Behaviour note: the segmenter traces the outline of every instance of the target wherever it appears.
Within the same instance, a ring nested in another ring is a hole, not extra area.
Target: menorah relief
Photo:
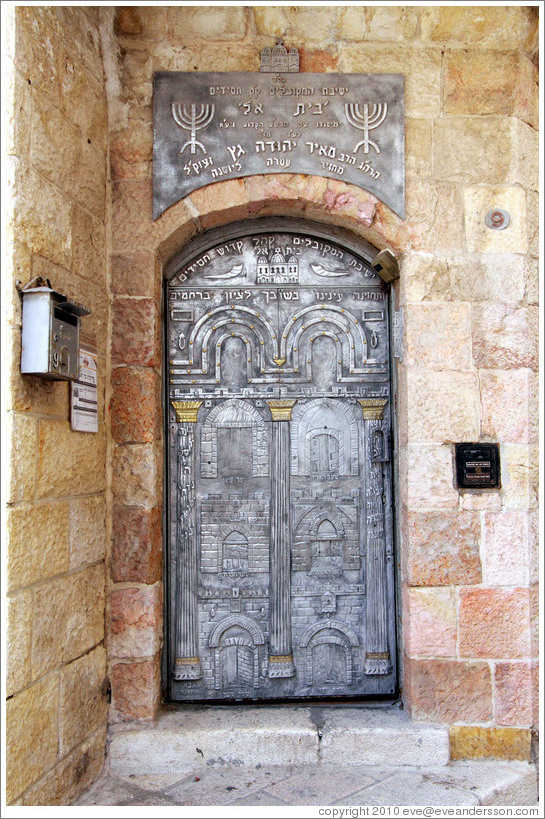
[[[197,132],[205,129],[211,123],[215,113],[215,108],[214,104],[202,104],[198,105],[193,103],[189,106],[178,103],[172,103],[171,109],[173,118],[178,126],[185,130],[190,132],[190,139],[184,144],[180,150],[181,154],[189,145],[191,154],[195,154],[197,145],[205,154],[208,154],[203,144],[196,139]]]
[[[361,146],[364,145],[364,153],[369,153],[369,147],[372,146],[378,154],[381,150],[375,141],[369,139],[369,131],[378,128],[384,121],[387,115],[388,103],[374,103],[371,108],[367,103],[363,103],[363,112],[359,104],[355,103],[345,103],[345,109],[346,117],[350,125],[363,131],[363,139],[357,143],[352,152],[356,153]]]

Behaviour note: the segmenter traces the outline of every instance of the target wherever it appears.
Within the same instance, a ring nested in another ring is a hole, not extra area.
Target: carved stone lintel
[[[382,420],[384,410],[387,404],[387,399],[358,399],[358,403],[362,406],[364,420]]]
[[[267,401],[271,412],[272,419],[275,421],[290,421],[293,407],[297,401],[297,399],[276,399]]]
[[[198,410],[203,402],[199,400],[195,400],[191,401],[171,401],[172,405],[176,413],[176,419],[178,423],[184,422],[191,423],[197,423]]]
[[[201,679],[203,675],[199,657],[184,657],[175,659],[175,666],[173,674],[174,679],[178,681]]]
[[[269,655],[269,678],[288,678],[294,676],[295,672],[295,668],[293,660],[293,656],[291,654],[287,655]]]

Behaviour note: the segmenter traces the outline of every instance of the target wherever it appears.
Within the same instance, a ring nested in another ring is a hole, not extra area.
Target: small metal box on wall
[[[51,379],[77,380],[79,371],[79,340],[81,317],[90,314],[91,310],[47,286],[38,286],[20,291],[23,299],[21,370],[22,374],[31,374]]]
[[[455,445],[455,462],[456,484],[457,488],[466,489],[501,489],[500,449],[498,443],[460,443]]]

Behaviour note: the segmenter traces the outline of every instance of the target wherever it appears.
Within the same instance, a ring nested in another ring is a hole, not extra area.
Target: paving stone
[[[432,774],[434,783],[460,787],[475,793],[481,805],[502,804],[511,804],[516,805],[535,804],[537,800],[537,781],[535,768],[527,763],[504,763],[496,761],[473,761],[467,762],[453,762],[441,770],[437,770]],[[533,801],[515,801],[519,799],[533,799]]]
[[[177,803],[175,803],[170,800],[159,795],[153,794],[147,794],[141,798],[138,796],[132,801],[127,804],[134,805],[142,806],[151,805],[167,805],[172,806]]]
[[[437,784],[418,771],[405,771],[392,776],[344,799],[336,800],[336,805],[422,805],[426,806],[439,805],[478,805],[478,800],[476,796],[451,785]]]
[[[273,795],[282,798],[282,794],[276,794],[271,788],[294,772],[294,768],[287,766],[276,766],[265,769],[261,768],[243,766],[218,766],[199,771],[174,787],[167,790],[165,794],[177,804],[188,805],[229,805],[242,798],[249,798],[255,793],[265,789]]]
[[[505,774],[505,779],[500,783],[496,783],[490,787],[487,793],[483,794],[482,801],[482,805],[537,805],[539,800],[538,789],[538,779],[536,769],[532,766],[527,766],[528,770],[517,772],[512,770]]]
[[[266,792],[259,792],[254,795],[248,796],[243,799],[238,800],[232,803],[232,806],[244,805],[251,806],[285,806],[289,804],[274,796]]]
[[[142,775],[139,776],[134,774],[124,777],[119,778],[124,781],[129,785],[133,785],[143,790],[152,791],[161,791],[171,787],[187,777],[191,772],[189,766],[185,772],[182,768],[178,773],[168,774]]]
[[[120,805],[132,798],[133,794],[122,781],[110,775],[105,775],[98,780],[87,792],[74,802],[74,805]]]
[[[330,804],[333,799],[346,796],[361,787],[373,784],[375,780],[368,776],[357,774],[352,766],[347,766],[347,770],[333,765],[319,765],[312,768],[307,768],[293,776],[286,779],[279,783],[267,787],[267,792],[284,800],[287,804],[298,805],[321,805]]]
[[[533,805],[537,804],[537,775],[535,766],[518,762],[478,761],[471,760],[441,766],[419,767],[373,766],[318,763],[314,765],[220,766],[202,769],[195,768],[178,783],[171,783],[175,774],[146,775],[121,778],[105,773],[74,805],[220,805],[232,807],[240,805],[256,806],[309,805]]]

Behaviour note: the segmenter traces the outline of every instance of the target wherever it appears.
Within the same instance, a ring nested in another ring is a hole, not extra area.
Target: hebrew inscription
[[[281,74],[272,69],[264,73],[221,73],[157,72],[154,76],[154,145],[153,182],[154,218],[190,192],[215,181],[266,173],[304,173],[339,179],[369,190],[404,219],[404,76],[396,74]]]
[[[396,668],[393,584],[388,307],[387,292],[377,274],[362,260],[335,243],[295,233],[270,231],[210,247],[173,272],[166,289],[167,337],[169,364],[169,547],[168,666],[170,696],[181,701],[345,696],[394,693]]]

